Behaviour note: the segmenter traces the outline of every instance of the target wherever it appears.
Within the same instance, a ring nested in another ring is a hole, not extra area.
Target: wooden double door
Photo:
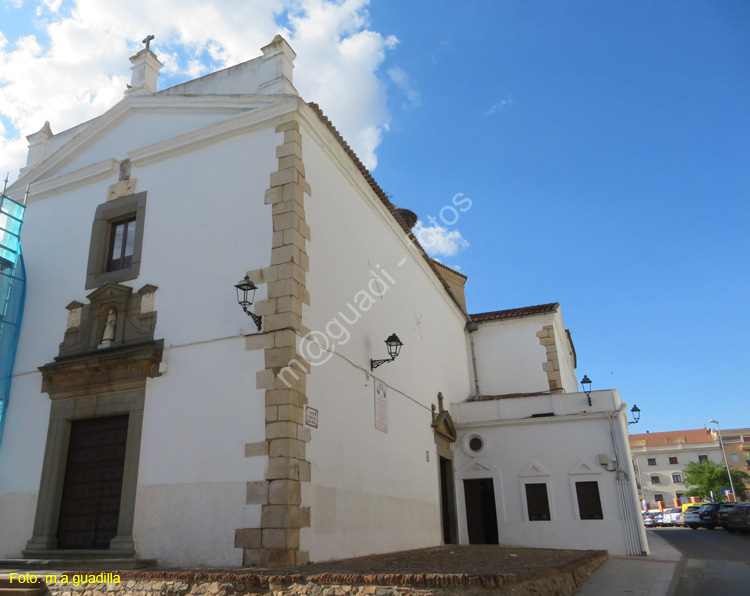
[[[57,532],[58,549],[107,549],[112,538],[117,536],[125,460],[129,415],[120,415],[72,421]]]

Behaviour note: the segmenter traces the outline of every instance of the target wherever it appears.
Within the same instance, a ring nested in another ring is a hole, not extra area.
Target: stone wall
[[[302,574],[278,575],[223,573],[144,571],[118,572],[121,581],[117,583],[84,584],[77,586],[69,584],[50,584],[49,589],[52,596],[247,596],[252,595],[275,596],[516,596],[538,595],[571,596],[608,558],[606,551],[598,551],[565,565],[531,573],[492,575],[454,574],[375,574],[369,575],[324,573],[310,576]]]

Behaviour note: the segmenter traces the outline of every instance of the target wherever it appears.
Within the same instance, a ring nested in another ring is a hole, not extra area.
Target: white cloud
[[[411,77],[402,69],[398,67],[392,67],[387,72],[392,82],[403,91],[411,105],[416,106],[421,103],[420,94],[414,87]]]
[[[261,47],[269,43],[275,34],[283,33],[298,54],[293,82],[305,100],[318,102],[369,169],[377,165],[376,151],[390,120],[386,105],[386,83],[377,75],[387,53],[397,45],[398,39],[369,29],[367,8],[369,0],[216,0],[212,4],[201,0],[129,0],[73,0],[71,10],[60,11],[61,0],[35,0],[38,7],[45,9],[46,31],[50,42],[43,47],[34,35],[10,39],[5,45],[0,34],[0,115],[6,119],[8,131],[0,137],[0,171],[11,171],[13,178],[24,159],[25,136],[39,130],[47,119],[56,133],[103,113],[120,100],[130,77],[128,57],[141,48],[140,40],[150,33],[157,36],[151,47],[165,64],[162,74],[194,77],[259,56]],[[288,22],[286,29],[277,23]]]
[[[463,238],[458,230],[450,230],[436,223],[426,226],[419,220],[413,230],[414,234],[429,256],[435,258],[441,256],[450,257],[456,255],[460,250],[464,250],[470,246],[468,242]]]
[[[492,115],[498,112],[503,110],[507,107],[512,107],[513,104],[511,95],[508,93],[508,99],[494,102],[492,106],[485,112],[485,115]]]

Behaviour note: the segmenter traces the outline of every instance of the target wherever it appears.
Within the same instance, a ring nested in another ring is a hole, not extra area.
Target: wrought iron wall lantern
[[[634,404],[633,408],[630,411],[633,418],[633,421],[629,421],[628,424],[636,424],[639,422],[640,418],[640,414],[641,410]]]
[[[235,285],[238,303],[242,308],[244,312],[252,318],[257,327],[258,331],[261,331],[262,317],[255,314],[249,308],[253,303],[257,286],[246,276],[239,283]]]
[[[591,381],[586,374],[581,381],[581,385],[583,389],[587,396],[589,406],[593,406],[592,401],[590,396],[591,390],[592,381]]]
[[[390,358],[389,359],[371,360],[371,371],[383,364],[391,362],[397,357],[403,344],[395,333],[388,337],[385,341]]]

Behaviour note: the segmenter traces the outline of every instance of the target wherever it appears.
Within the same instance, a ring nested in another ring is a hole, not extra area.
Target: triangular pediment
[[[129,155],[148,146],[168,144],[172,141],[178,144],[189,144],[193,139],[183,137],[207,135],[221,133],[225,123],[279,101],[274,96],[262,95],[228,96],[208,95],[198,96],[156,95],[126,97],[102,115],[56,135],[59,139],[51,138],[45,151],[46,157],[39,163],[26,169],[10,189],[22,188],[31,183],[39,191],[45,188],[47,180],[63,176],[71,176],[70,172],[78,171],[92,164],[101,162],[102,156],[118,160],[124,158],[124,154],[110,155],[112,146],[122,146]],[[166,118],[171,126],[143,126],[145,133],[138,138],[143,145],[131,146],[133,119],[142,116],[151,118],[156,111],[163,123]],[[106,143],[106,152],[99,151],[97,147],[101,143]],[[226,128],[238,128],[229,123]],[[113,168],[112,176],[118,171]]]
[[[440,391],[437,396],[438,402],[438,407],[432,406],[432,421],[431,425],[435,433],[450,443],[454,443],[457,439],[457,435],[454,423],[448,411],[444,409],[444,398]]]
[[[131,287],[111,282],[107,282],[85,297],[92,303],[102,302],[113,298],[130,295],[134,291]]]
[[[601,467],[592,465],[592,464],[584,459],[580,459],[567,474],[571,475],[594,474],[598,474],[602,473]]]
[[[535,460],[532,459],[530,463],[526,466],[520,474],[518,474],[518,477],[537,477],[550,476],[549,472],[540,464]]]
[[[484,459],[480,458],[473,458],[456,470],[456,477],[462,476],[460,477],[479,475],[483,475],[485,476],[497,474],[497,469]]]
[[[448,411],[442,411],[437,417],[435,421],[432,425],[435,433],[441,436],[450,442],[456,442],[457,435],[454,423]]]

